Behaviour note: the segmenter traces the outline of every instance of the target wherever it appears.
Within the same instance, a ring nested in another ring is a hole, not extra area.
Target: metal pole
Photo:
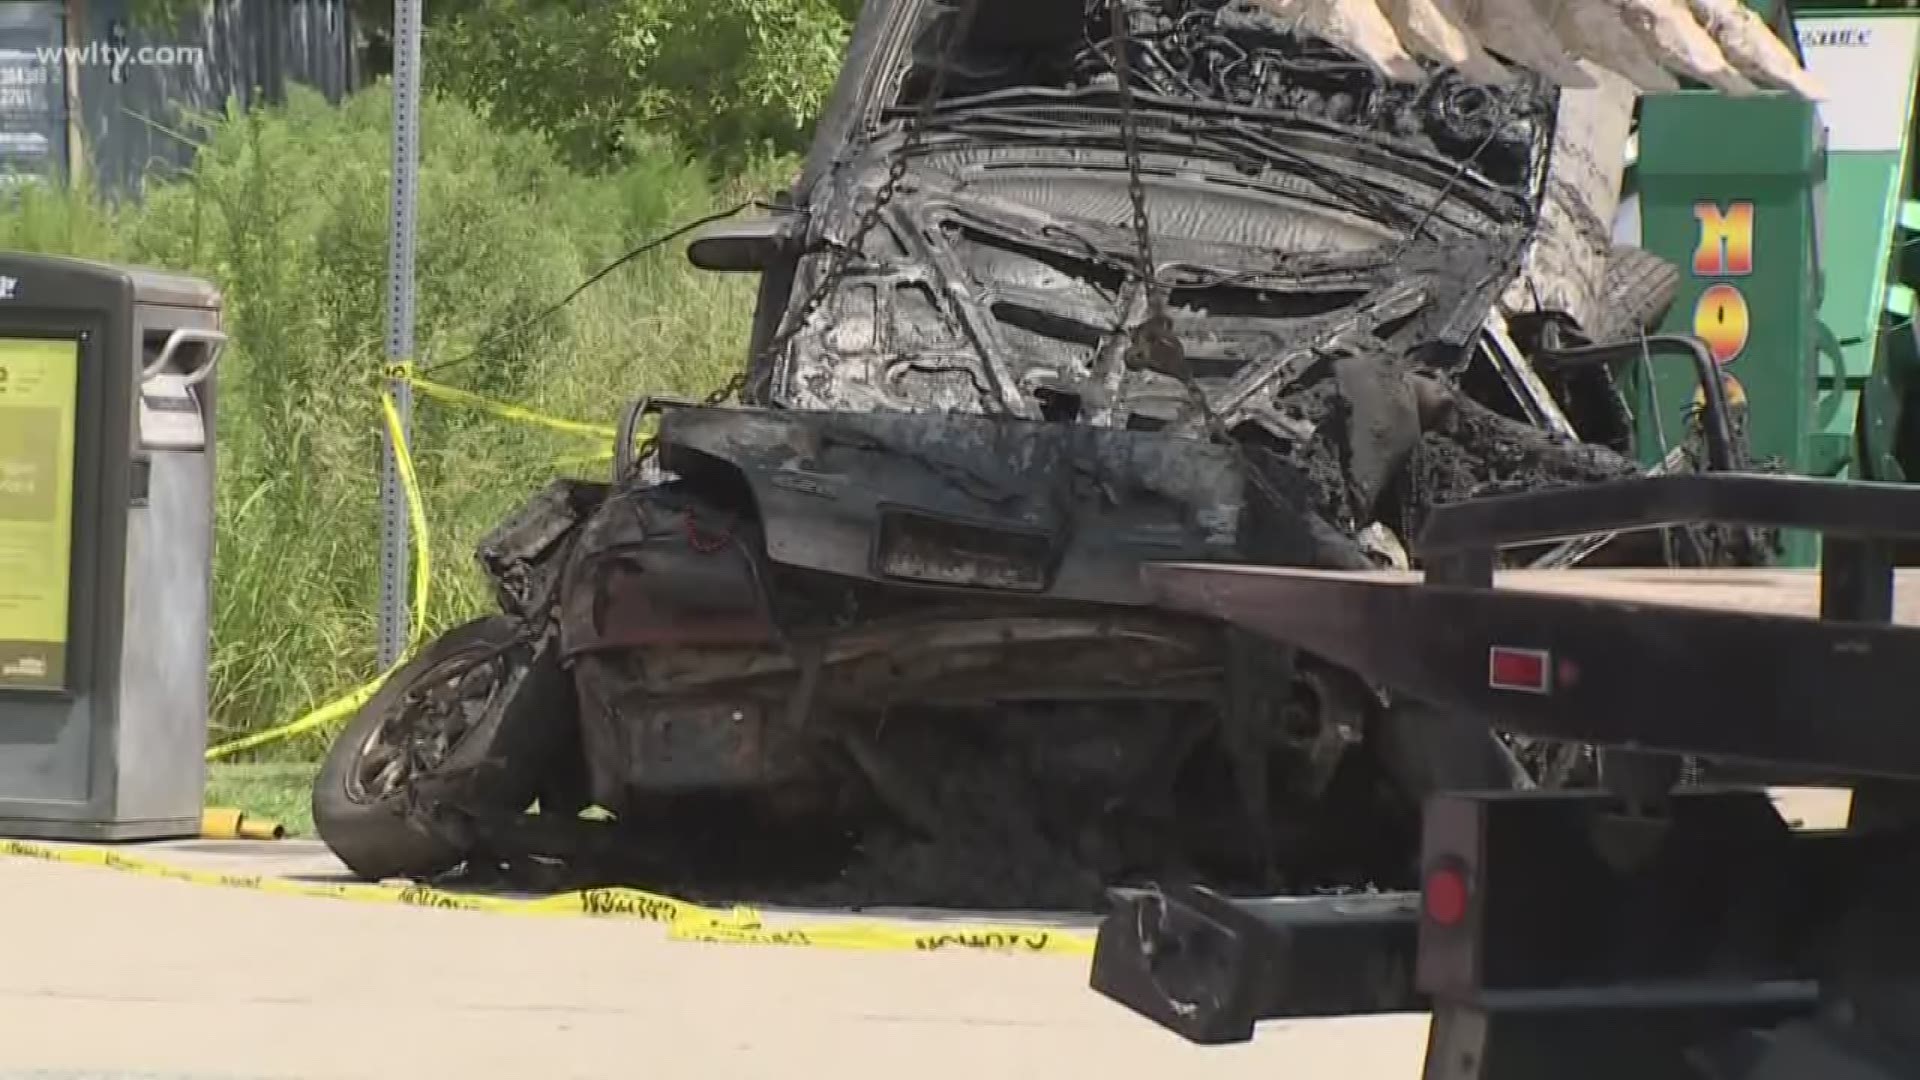
[[[390,365],[411,362],[414,349],[414,256],[420,84],[421,0],[394,0],[392,180],[387,298],[388,318],[387,357]],[[382,516],[379,648],[381,665],[390,666],[399,659],[408,642],[409,517],[390,434],[383,421],[383,452],[380,494]],[[406,381],[391,378],[386,381],[400,414],[402,438],[410,442],[411,388]]]

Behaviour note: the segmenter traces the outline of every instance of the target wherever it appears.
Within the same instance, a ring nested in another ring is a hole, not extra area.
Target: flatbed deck
[[[1245,1041],[1258,1021],[1343,1012],[1433,1010],[1424,1080],[1789,1080],[1920,1077],[1920,936],[1912,932],[1912,885],[1920,876],[1920,733],[1912,710],[1920,656],[1920,569],[1896,570],[1893,542],[1920,539],[1920,487],[1720,473],[1669,476],[1488,497],[1436,508],[1415,544],[1425,570],[1347,572],[1186,563],[1149,564],[1142,572],[1157,601],[1345,668],[1379,689],[1390,713],[1608,749],[1601,790],[1438,791],[1424,809],[1418,895],[1314,898],[1278,909],[1175,886],[1122,899],[1101,929],[1091,982],[1098,991],[1198,1043]],[[1697,524],[1818,532],[1822,569],[1497,569],[1502,550],[1571,538]],[[1680,755],[1705,760],[1715,781],[1741,765],[1750,780],[1817,777],[1855,790],[1846,829],[1793,830],[1761,789],[1681,783]]]
[[[1494,574],[1494,588],[1565,598],[1818,620],[1821,615],[1821,578],[1819,570],[1727,569],[1598,568],[1551,570],[1501,570]],[[1404,586],[1429,585],[1421,571],[1330,571],[1252,566],[1210,567],[1213,572],[1273,578],[1294,578]],[[1893,624],[1920,627],[1920,567],[1895,572]]]
[[[1785,771],[1789,776],[1920,779],[1920,728],[1911,723],[1911,673],[1920,666],[1920,572],[1894,569],[1891,542],[1920,538],[1920,488],[1749,474],[1690,474],[1490,496],[1435,508],[1417,540],[1424,570],[1347,572],[1197,563],[1151,563],[1142,569],[1151,592],[1164,606],[1211,617],[1346,668],[1368,681],[1452,716],[1475,717],[1512,734],[1629,749],[1649,749]],[[1695,524],[1813,531],[1823,536],[1822,569],[1646,569],[1497,570],[1500,550],[1579,537]]]

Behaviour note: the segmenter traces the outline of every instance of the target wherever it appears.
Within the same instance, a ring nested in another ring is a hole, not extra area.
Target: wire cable
[[[420,369],[423,375],[436,374],[472,361],[485,353],[494,346],[525,331],[562,310],[587,290],[624,265],[702,227],[730,218],[757,204],[757,200],[746,200],[728,209],[703,216],[647,241],[598,270],[560,300],[520,323],[490,335],[460,357]]]

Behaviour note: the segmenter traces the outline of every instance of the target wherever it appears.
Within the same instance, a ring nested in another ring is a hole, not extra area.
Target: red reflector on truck
[[[1489,688],[1543,694],[1551,692],[1552,670],[1551,656],[1547,651],[1496,646],[1489,650],[1488,673]]]
[[[1470,899],[1470,885],[1464,868],[1450,860],[1429,870],[1423,883],[1422,894],[1423,909],[1427,919],[1436,926],[1450,928],[1460,925],[1467,917]]]

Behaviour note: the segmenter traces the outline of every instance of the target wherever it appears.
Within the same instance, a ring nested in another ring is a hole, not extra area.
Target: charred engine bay
[[[1198,0],[1135,4],[1129,52],[1142,192],[1180,363],[1137,347],[1150,313],[1139,273],[1106,4],[1075,1],[1018,5],[985,0],[961,49],[947,56],[948,9],[925,4],[910,56],[874,105],[874,137],[849,147],[808,198],[813,242],[845,246],[903,156],[906,170],[852,264],[826,285],[827,301],[750,380],[751,399],[793,409],[964,412],[1206,436],[1222,430],[1257,453],[1270,486],[1313,488],[1313,512],[1347,535],[1378,521],[1401,536],[1417,531],[1424,506],[1469,495],[1482,484],[1478,464],[1528,443],[1540,483],[1632,474],[1628,459],[1537,439],[1498,396],[1467,424],[1449,399],[1480,353],[1477,344],[1494,299],[1513,280],[1537,221],[1558,99],[1552,90],[1526,80],[1496,91],[1439,70],[1421,86],[1389,85],[1339,50],[1283,31],[1270,15],[1240,3]],[[813,288],[828,259],[803,259],[793,307]],[[944,59],[946,91],[922,122],[923,96]]]
[[[514,609],[559,611],[544,657],[570,671],[583,768],[570,799],[614,810],[619,840],[571,866],[572,881],[634,881],[695,896],[806,903],[1088,908],[1115,882],[1196,881],[1235,891],[1401,887],[1411,870],[1417,797],[1376,751],[1385,698],[1337,669],[1147,605],[1127,575],[1145,559],[1210,559],[1353,568],[1382,565],[1433,505],[1489,490],[1601,481],[1638,473],[1617,423],[1588,443],[1542,429],[1492,369],[1488,317],[1522,265],[1547,179],[1557,97],[1534,81],[1488,90],[1439,71],[1418,87],[1386,85],[1367,66],[1237,2],[1168,0],[1133,5],[1126,98],[1115,80],[1108,8],[1098,0],[982,0],[964,40],[949,48],[952,8],[900,0],[862,17],[908,19],[857,58],[875,67],[846,140],[803,192],[807,244],[783,307],[796,332],[752,367],[739,410],[688,410],[661,421],[661,479],[632,476],[593,497],[557,496],[532,531],[565,558],[495,541],[487,560]],[[1145,342],[1153,311],[1134,226],[1134,185],[1143,199],[1174,349]],[[1588,382],[1593,399],[1560,401],[1570,416],[1613,416],[1610,384]],[[1462,786],[1503,783],[1515,760],[1504,751]],[[1138,170],[1131,164],[1122,114],[1132,115]]]

